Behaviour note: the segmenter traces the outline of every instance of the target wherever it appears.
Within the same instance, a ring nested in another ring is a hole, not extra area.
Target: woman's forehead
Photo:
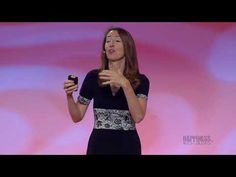
[[[108,32],[107,37],[120,37],[118,31],[114,30],[110,30],[112,31]]]

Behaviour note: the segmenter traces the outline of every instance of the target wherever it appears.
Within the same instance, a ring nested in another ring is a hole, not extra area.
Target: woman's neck
[[[125,68],[125,59],[121,59],[123,60],[115,61],[109,61],[108,66],[109,64],[109,69],[117,72],[120,71],[121,71],[122,74]]]

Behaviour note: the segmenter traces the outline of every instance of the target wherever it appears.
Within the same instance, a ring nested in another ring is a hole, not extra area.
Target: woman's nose
[[[109,46],[110,47],[114,47],[114,42],[111,42]]]

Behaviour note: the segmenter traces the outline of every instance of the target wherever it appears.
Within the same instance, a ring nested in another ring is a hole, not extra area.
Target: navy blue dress
[[[117,91],[115,95],[112,95],[111,86],[99,87],[98,82],[98,69],[88,72],[82,84],[78,98],[78,100],[80,103],[88,105],[93,98],[94,100],[93,104],[94,118],[94,127],[89,139],[87,150],[87,155],[98,154],[141,154],[141,145],[139,136],[136,129],[135,124],[130,114],[126,98],[122,88]],[[149,82],[148,78],[144,75],[140,73],[140,85],[135,89],[135,93],[137,97],[142,97],[146,100],[148,98],[149,86]]]

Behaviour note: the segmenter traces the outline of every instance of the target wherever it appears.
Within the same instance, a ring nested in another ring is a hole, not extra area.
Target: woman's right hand
[[[66,80],[64,83],[64,89],[67,95],[72,95],[74,91],[77,91],[78,89],[78,85],[75,85],[74,81],[70,80]]]

